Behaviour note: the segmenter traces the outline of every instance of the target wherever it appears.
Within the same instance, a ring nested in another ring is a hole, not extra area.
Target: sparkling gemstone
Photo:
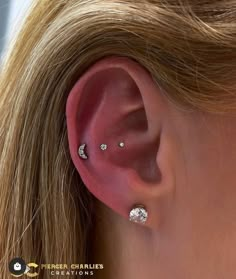
[[[107,149],[107,145],[105,144],[101,144],[100,146],[101,150],[106,150]]]
[[[84,148],[85,150],[86,144],[82,144],[79,148],[78,152],[79,156],[83,159],[88,159],[88,156],[86,154]]]
[[[130,221],[138,223],[142,223],[144,224],[147,220],[148,216],[148,212],[147,211],[144,207],[139,206],[134,208],[130,211],[129,219]]]

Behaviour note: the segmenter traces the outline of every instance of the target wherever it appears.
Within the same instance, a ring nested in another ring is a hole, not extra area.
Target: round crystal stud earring
[[[148,213],[146,209],[143,205],[135,205],[132,209],[129,214],[129,220],[133,222],[142,224],[146,223],[148,217]]]

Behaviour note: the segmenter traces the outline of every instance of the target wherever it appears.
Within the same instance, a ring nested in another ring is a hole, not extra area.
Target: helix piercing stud
[[[85,150],[86,144],[82,144],[82,146],[81,144],[78,150],[78,153],[80,157],[81,158],[85,160],[89,158],[88,157],[86,153],[85,154]]]
[[[132,222],[143,224],[145,224],[147,220],[148,216],[148,213],[146,209],[143,205],[135,205],[132,209],[129,214],[129,220]]]

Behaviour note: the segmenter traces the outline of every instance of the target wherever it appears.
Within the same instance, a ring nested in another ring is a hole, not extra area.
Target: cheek
[[[220,210],[220,206],[229,203],[232,199],[232,195],[236,194],[235,185],[236,173],[235,169],[236,157],[235,147],[236,139],[233,135],[232,129],[226,129],[222,120],[204,117],[205,118],[198,117],[180,116],[174,118],[176,128],[176,136],[178,140],[178,152],[177,161],[178,159],[176,202],[194,210],[205,212],[216,211]]]
[[[165,239],[168,240],[166,244],[169,248],[169,252],[176,256],[175,264],[179,268],[183,262],[180,260],[184,257],[189,260],[189,267],[197,258],[199,266],[206,264],[207,262],[209,267],[213,255],[217,255],[227,247],[222,239],[222,235],[228,236],[230,232],[235,232],[236,196],[236,189],[235,185],[236,177],[235,165],[236,161],[236,137],[232,134],[233,127],[226,132],[225,125],[220,127],[219,122],[207,122],[200,121],[199,117],[192,118],[191,116],[177,114],[170,120],[176,128],[172,138],[176,143],[175,165],[176,169],[176,189],[174,199],[174,206],[170,209],[165,230]],[[188,262],[185,260],[183,269],[188,266]]]

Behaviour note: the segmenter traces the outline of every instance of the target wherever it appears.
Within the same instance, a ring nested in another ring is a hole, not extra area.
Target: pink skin
[[[108,248],[102,253],[100,243],[97,258],[107,263],[107,268],[100,278],[125,279],[138,278],[187,279],[198,278],[211,279],[235,279],[236,273],[235,263],[236,253],[234,248],[236,243],[236,189],[235,185],[236,141],[235,117],[231,115],[226,116],[212,115],[201,112],[186,112],[168,101],[147,70],[135,61],[120,57],[109,57],[99,61],[90,67],[78,81],[69,94],[66,110],[69,145],[72,160],[88,190],[101,202],[98,211],[106,219],[102,227],[101,237]],[[144,204],[149,213],[148,222],[144,225],[131,224],[128,220],[129,212],[135,204]],[[88,160],[83,160],[77,155],[78,146],[85,142]],[[103,142],[109,146],[104,152],[99,148]],[[125,143],[124,149],[118,146],[119,141]],[[110,255],[115,255],[116,261],[112,262]],[[115,267],[119,261],[119,268]]]

